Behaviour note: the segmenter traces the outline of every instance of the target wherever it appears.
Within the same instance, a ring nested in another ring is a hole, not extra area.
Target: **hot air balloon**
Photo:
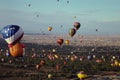
[[[37,71],[39,68],[40,70],[40,65],[38,63],[36,66]]]
[[[70,42],[71,41],[67,40],[64,42],[68,45]]]
[[[52,27],[48,27],[48,31],[51,31],[52,29]]]
[[[17,25],[9,25],[5,26],[2,30],[2,35],[5,40],[9,45],[14,44],[22,38],[24,33],[21,28]]]
[[[75,35],[76,31],[74,28],[71,28],[69,31],[69,35],[72,37]]]
[[[76,16],[73,17],[76,18]]]
[[[29,8],[31,5],[32,4],[28,4]]]
[[[9,48],[10,50],[10,54],[14,57],[18,57],[23,56],[23,48],[21,44],[22,43],[17,42],[16,44]]]
[[[60,38],[60,39],[57,40],[57,43],[60,45],[62,45],[64,41],[64,40]]]
[[[84,80],[87,76],[88,75],[83,72],[85,71],[80,71],[77,75],[79,79],[80,77],[80,80]]]
[[[80,27],[82,25],[78,22],[74,22],[74,26],[76,29],[77,31]]]
[[[66,2],[69,3],[69,1]]]
[[[48,78],[51,79],[52,75],[50,74],[48,74]]]
[[[98,30],[99,29],[96,29],[96,33]]]
[[[22,27],[20,27],[17,25],[9,25],[5,26],[2,30],[2,35],[5,40],[8,44],[10,52],[10,54],[14,57],[24,56],[23,55],[23,48],[21,43],[20,42],[21,38],[23,37],[24,33],[21,28]]]
[[[94,57],[92,55],[88,55],[87,58],[89,60],[90,60]]]

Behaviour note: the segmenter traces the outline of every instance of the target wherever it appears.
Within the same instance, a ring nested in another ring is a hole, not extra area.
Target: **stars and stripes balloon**
[[[8,44],[13,44],[18,41],[22,38],[24,33],[21,28],[22,27],[20,27],[17,25],[9,25],[5,26],[2,30],[2,35],[5,40]]]
[[[23,46],[20,42],[20,41],[24,34],[24,32],[23,32],[21,27],[17,25],[8,25],[4,27],[1,32],[2,32],[2,35],[5,40],[8,44],[9,49],[10,53],[13,57],[18,57],[23,56],[23,50],[24,52],[23,47]]]

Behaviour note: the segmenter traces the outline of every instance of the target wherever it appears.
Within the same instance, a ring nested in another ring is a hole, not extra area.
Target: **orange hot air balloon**
[[[71,41],[67,40],[64,42],[68,45],[70,42]]]
[[[14,57],[18,57],[23,56],[23,50],[22,46],[20,42],[15,43],[17,44],[11,45],[13,46],[9,48],[10,50],[10,54]]]
[[[52,27],[48,27],[48,31],[51,31],[52,29]]]
[[[62,45],[64,41],[63,39],[58,39],[57,42],[59,45]]]

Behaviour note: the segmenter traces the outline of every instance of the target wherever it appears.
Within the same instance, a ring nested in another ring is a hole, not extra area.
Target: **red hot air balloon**
[[[60,38],[60,39],[57,40],[57,43],[60,45],[62,45],[64,41],[64,40]]]

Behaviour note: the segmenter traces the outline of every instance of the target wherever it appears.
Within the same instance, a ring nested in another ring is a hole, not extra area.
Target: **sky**
[[[3,27],[10,24],[18,25],[22,28],[25,33],[37,33],[56,34],[68,34],[69,29],[72,28],[73,28],[73,23],[76,22],[76,21],[81,23],[81,27],[80,28],[77,32],[78,34],[93,35],[109,35],[120,34],[120,0],[58,0],[60,1],[54,0],[0,0],[0,29],[1,31]],[[47,28],[50,26],[54,27],[52,31],[48,31]],[[96,30],[96,29],[98,29],[97,33]],[[66,2],[69,1],[69,3]],[[76,16],[76,18],[73,17]]]

